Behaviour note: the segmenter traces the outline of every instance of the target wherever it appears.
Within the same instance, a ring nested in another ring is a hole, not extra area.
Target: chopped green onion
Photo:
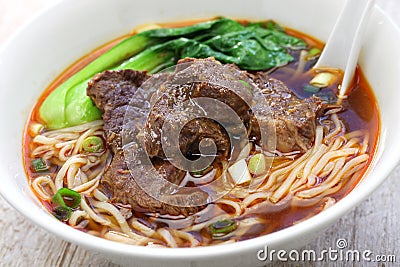
[[[58,206],[53,209],[52,213],[58,220],[63,221],[67,221],[71,216],[72,212],[71,208],[62,206]]]
[[[249,161],[248,166],[249,172],[255,175],[257,175],[261,174],[265,172],[267,168],[266,163],[266,157],[261,153],[254,155]]]
[[[102,138],[101,138],[97,136],[89,136],[83,141],[82,146],[82,147],[85,152],[94,153],[98,152],[102,150],[104,146]]]
[[[315,57],[321,53],[321,50],[317,48],[313,47],[315,48],[312,48],[310,49],[308,54],[308,58],[311,59]]]
[[[304,86],[304,90],[305,92],[316,93],[320,91],[320,88],[319,88],[308,84]]]
[[[225,220],[221,220],[211,224],[208,228],[210,233],[212,236],[213,237],[219,237],[224,236],[232,232],[237,229],[238,225],[238,223],[234,220],[227,219]]]
[[[49,170],[49,167],[47,163],[41,158],[37,158],[37,159],[32,160],[32,163],[33,171],[37,173],[40,172],[45,172]]]
[[[213,167],[211,166],[209,166],[204,169],[199,171],[191,172],[191,174],[195,177],[200,177],[204,175],[213,169]]]
[[[51,200],[54,205],[62,207],[73,208],[71,209],[76,208],[80,205],[81,199],[81,198],[80,194],[73,190],[66,188],[62,188],[57,191],[57,192],[52,198]]]
[[[336,77],[332,74],[327,72],[320,72],[322,73],[318,73],[310,82],[311,85],[320,88],[327,87],[332,83],[335,78]]]
[[[249,172],[247,164],[245,159],[241,159],[228,168],[228,171],[232,178],[235,183],[239,185],[242,184],[247,183],[251,181],[251,176]]]
[[[29,130],[29,134],[33,137],[39,134],[42,130],[43,128],[44,130],[44,125],[43,125],[39,123],[32,123],[31,125],[30,123]]]

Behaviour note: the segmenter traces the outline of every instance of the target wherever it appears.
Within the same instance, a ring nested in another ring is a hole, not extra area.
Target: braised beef
[[[184,156],[189,159],[194,155],[198,155],[200,141],[211,138],[216,146],[216,161],[228,160],[233,147],[229,134],[237,132],[243,134],[240,129],[236,130],[237,123],[231,116],[224,116],[224,110],[211,102],[199,109],[193,109],[198,103],[194,100],[207,97],[223,103],[231,108],[245,127],[247,137],[259,143],[262,135],[260,125],[274,125],[276,133],[276,149],[282,152],[288,152],[296,150],[305,151],[311,147],[315,137],[316,119],[323,106],[319,98],[315,97],[300,99],[281,81],[271,78],[263,72],[253,74],[239,70],[235,65],[223,65],[213,59],[186,59],[179,61],[177,69],[172,74],[164,74],[158,81],[159,91],[151,97],[150,113],[143,125],[143,144],[154,166],[165,179],[175,184],[180,184],[186,172],[177,168],[169,162],[169,157],[165,155],[161,138],[164,125],[169,125],[168,130],[177,131],[174,136],[166,141],[167,146],[177,145]],[[129,70],[122,71],[107,71],[96,76],[89,84],[87,92],[97,107],[103,111],[104,128],[107,136],[107,144],[113,153],[113,160],[101,180],[101,186],[112,195],[112,202],[127,204],[140,210],[178,215],[188,215],[198,211],[203,207],[186,207],[176,206],[171,203],[181,203],[180,199],[186,193],[194,201],[207,199],[207,195],[187,188],[175,195],[168,195],[168,204],[157,200],[147,194],[136,182],[132,175],[146,175],[142,172],[131,172],[126,165],[122,147],[122,132],[125,114],[133,95],[144,82],[149,80],[151,76],[144,72]],[[251,85],[262,91],[263,101],[266,101],[267,112],[272,117],[263,117],[258,121],[249,105],[254,99],[254,94],[246,87]],[[185,121],[182,129],[177,126]],[[215,119],[208,117],[212,113]],[[234,87],[236,91],[228,89]]]
[[[183,207],[168,205],[149,196],[137,183],[133,178],[125,161],[122,145],[122,132],[124,116],[132,97],[136,91],[149,76],[144,72],[129,70],[121,71],[107,71],[94,77],[89,83],[87,90],[87,94],[93,101],[97,107],[103,111],[104,128],[107,140],[107,145],[111,150],[113,154],[113,158],[101,180],[102,189],[112,196],[111,201],[115,203],[128,204],[137,210],[145,212],[156,212],[165,213],[173,215],[186,215],[194,213],[198,211],[200,207]],[[167,162],[160,159],[154,159],[154,165],[159,172],[168,180],[177,184],[184,177],[185,173]],[[200,198],[206,196],[194,196]],[[181,197],[177,194],[177,198]]]
[[[297,150],[304,152],[311,148],[314,140],[316,125],[316,119],[320,114],[324,107],[323,103],[319,98],[314,96],[306,99],[300,99],[282,82],[276,79],[270,77],[264,72],[259,72],[251,76],[262,92],[267,102],[267,105],[274,119],[276,134],[276,149],[281,152],[291,152]],[[261,136],[260,129],[256,120],[252,117],[252,134],[258,141]],[[258,123],[270,123],[265,120]]]

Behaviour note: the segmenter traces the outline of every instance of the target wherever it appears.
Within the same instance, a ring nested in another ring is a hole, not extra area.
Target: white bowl
[[[400,159],[400,139],[397,135],[400,131],[400,120],[398,116],[400,97],[400,75],[392,75],[400,72],[400,60],[392,60],[400,58],[400,31],[379,9],[375,8],[366,34],[366,38],[360,59],[360,64],[376,94],[381,116],[381,128],[377,153],[367,175],[351,193],[331,208],[299,224],[271,234],[246,241],[220,246],[183,249],[168,249],[135,247],[109,241],[85,234],[57,221],[41,205],[32,193],[28,184],[22,163],[22,138],[24,126],[33,105],[50,82],[67,67],[82,56],[108,41],[127,33],[137,25],[152,22],[163,22],[207,18],[220,15],[236,18],[259,19],[273,19],[286,26],[305,32],[322,40],[326,40],[344,1],[296,0],[254,0],[250,2],[241,0],[219,0],[186,1],[176,0],[163,1],[151,0],[144,1],[118,0],[70,0],[60,2],[39,16],[20,31],[4,46],[0,53],[0,72],[2,76],[0,80],[0,114],[2,126],[0,133],[0,192],[7,201],[30,220],[61,238],[101,253],[118,263],[137,266],[152,266],[156,265],[171,266],[245,266],[263,264],[257,260],[257,252],[266,246],[270,249],[292,249],[305,244],[363,200],[382,183]]]

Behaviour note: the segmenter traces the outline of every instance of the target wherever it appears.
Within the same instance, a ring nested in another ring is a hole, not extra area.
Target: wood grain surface
[[[298,262],[294,264],[282,263],[274,264],[278,266],[400,266],[400,236],[399,232],[400,208],[400,164],[382,186],[353,211],[341,219],[316,240],[304,248],[319,251],[330,248],[336,248],[336,241],[341,238],[347,239],[349,249],[370,250],[375,255],[396,255],[397,263],[383,263],[373,262],[369,263],[339,262]],[[44,230],[34,225],[12,208],[0,196],[0,266],[117,266],[101,256],[77,246],[61,240],[48,233]],[[21,25],[54,1],[50,0],[0,0],[0,46]],[[398,25],[400,25],[400,0],[378,0],[377,4],[391,16]]]

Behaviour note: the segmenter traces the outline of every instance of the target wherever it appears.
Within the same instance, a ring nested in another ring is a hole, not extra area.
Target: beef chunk
[[[304,152],[311,148],[315,137],[316,119],[324,106],[319,98],[314,96],[306,99],[300,99],[282,82],[269,76],[261,71],[251,76],[263,93],[274,120],[276,132],[276,149],[282,152],[289,152],[297,150]],[[252,119],[252,134],[258,141],[261,135],[260,130],[254,117]],[[262,121],[258,123],[268,123],[270,122]]]
[[[94,77],[89,83],[87,90],[87,94],[93,100],[97,107],[104,111],[103,117],[105,130],[107,141],[107,145],[113,153],[113,158],[110,165],[101,179],[101,185],[106,192],[112,196],[111,201],[115,203],[128,204],[137,210],[145,212],[155,212],[166,213],[172,215],[186,215],[197,212],[200,208],[198,207],[183,207],[168,205],[153,198],[143,191],[133,178],[127,166],[125,161],[121,135],[125,113],[132,97],[145,80],[150,77],[144,72],[129,70],[122,71],[107,71]],[[154,159],[154,165],[161,175],[173,183],[177,183],[184,177],[185,172],[179,170],[169,163],[160,159]],[[193,198],[201,198],[206,196],[196,196],[197,192],[195,192]],[[179,198],[182,196],[178,195],[175,197]],[[179,199],[175,201],[179,204]]]
[[[163,125],[170,125],[169,131],[179,133],[179,138],[171,138],[167,145],[172,146],[179,141],[180,152],[186,156],[199,153],[198,148],[201,140],[208,138],[213,140],[217,148],[217,154],[220,159],[227,159],[230,153],[231,147],[228,134],[235,131],[232,127],[236,126],[231,117],[224,117],[225,112],[215,102],[220,102],[231,108],[244,124],[248,125],[250,121],[250,110],[246,102],[233,91],[227,88],[240,84],[237,90],[244,87],[238,80],[250,79],[245,74],[232,65],[223,65],[214,59],[184,59],[179,61],[177,69],[161,87],[161,94],[158,99],[153,105],[145,129],[145,142],[147,151],[150,156],[165,158],[161,140]],[[206,98],[216,100],[212,101],[205,100],[200,108],[189,101],[198,98]],[[188,122],[180,132],[178,126],[181,121]],[[250,101],[251,97],[247,91],[240,94]],[[197,118],[193,119],[194,112]]]

